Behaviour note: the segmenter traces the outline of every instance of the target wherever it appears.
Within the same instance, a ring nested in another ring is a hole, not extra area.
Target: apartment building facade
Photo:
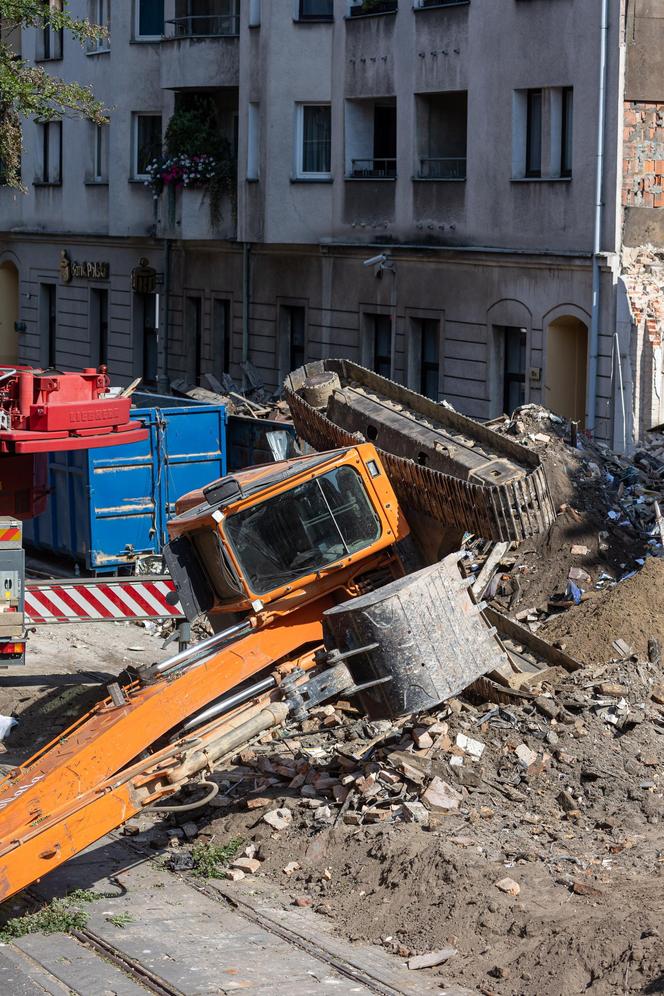
[[[300,362],[343,354],[483,420],[532,400],[579,420],[600,438],[622,447],[663,417],[658,253],[642,246],[663,242],[664,80],[659,56],[664,0],[574,0],[218,0],[78,0],[71,9],[110,24],[110,37],[89,50],[38,31],[23,31],[21,51],[64,76],[90,82],[109,109],[109,125],[99,129],[84,121],[25,122],[22,194],[0,189],[0,359],[75,367],[105,362],[118,381],[138,376],[163,391],[175,377],[195,383],[207,372],[240,377],[248,360],[272,389]],[[169,124],[204,104],[233,166],[226,188],[149,181],[150,164],[158,155]]]

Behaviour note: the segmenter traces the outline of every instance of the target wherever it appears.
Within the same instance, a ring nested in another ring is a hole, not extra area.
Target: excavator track
[[[399,499],[409,516],[413,509],[450,528],[473,532],[489,540],[517,542],[547,531],[556,517],[540,455],[475,421],[345,359],[328,359],[305,365],[289,375],[283,388],[299,435],[317,450],[357,445],[369,438],[376,446]],[[308,386],[326,381],[332,388],[315,406],[307,401]]]

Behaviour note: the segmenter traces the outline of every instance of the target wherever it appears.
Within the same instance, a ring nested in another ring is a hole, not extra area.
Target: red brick
[[[655,195],[654,194],[653,203],[654,208],[664,208],[664,193],[660,193]]]

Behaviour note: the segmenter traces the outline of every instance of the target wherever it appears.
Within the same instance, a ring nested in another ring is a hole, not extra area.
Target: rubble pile
[[[606,992],[643,992],[664,952],[660,928],[664,904],[660,823],[664,813],[661,773],[664,756],[664,673],[659,663],[634,658],[568,672],[553,667],[530,692],[513,692],[510,704],[455,698],[433,713],[391,722],[369,722],[346,701],[316,709],[304,723],[260,740],[234,758],[234,766],[218,774],[221,792],[197,828],[198,839],[242,839],[247,849],[228,874],[235,881],[248,876],[284,887],[289,901],[327,915],[352,938],[380,943],[408,961],[449,949],[455,951],[437,966],[444,984],[485,985],[479,992],[581,993],[601,967]],[[566,943],[584,950],[570,965],[569,987],[561,986],[561,959]],[[622,989],[626,952],[632,950],[630,984]]]
[[[592,594],[605,592],[640,570],[647,557],[663,555],[664,522],[661,512],[664,507],[664,437],[654,438],[630,458],[618,456],[606,446],[578,433],[576,446],[571,445],[572,425],[538,405],[528,405],[516,411],[513,417],[492,425],[495,430],[515,437],[520,443],[538,450],[545,467],[557,517],[547,534],[523,542],[518,548],[507,551],[484,597],[500,611],[507,613],[536,631],[550,616],[588,599]],[[478,572],[488,551],[472,537],[467,538],[467,571]]]
[[[241,363],[245,384],[244,388],[240,387],[228,373],[221,373],[221,380],[209,373],[203,374],[201,379],[205,386],[195,386],[184,380],[172,381],[171,386],[174,393],[208,404],[224,404],[229,415],[239,415],[285,422],[291,422],[289,407],[287,403],[265,389],[263,381],[258,371],[250,362]]]

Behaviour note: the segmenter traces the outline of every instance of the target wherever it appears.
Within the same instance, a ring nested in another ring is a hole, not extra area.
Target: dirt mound
[[[640,659],[647,659],[649,638],[656,638],[664,649],[664,560],[649,557],[642,569],[634,577],[624,580],[608,592],[595,594],[587,601],[548,621],[538,633],[550,642],[560,641],[569,653],[587,665],[607,660],[620,656],[612,642],[619,639],[628,644]]]

